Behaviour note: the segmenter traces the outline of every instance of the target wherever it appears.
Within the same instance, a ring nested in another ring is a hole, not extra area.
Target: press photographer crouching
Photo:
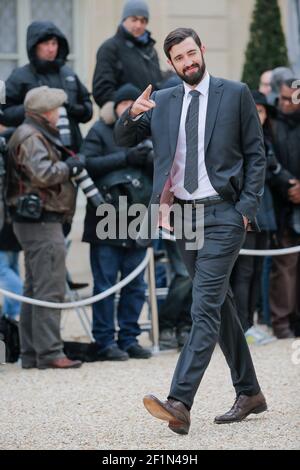
[[[65,259],[66,255],[62,224],[71,218],[75,210],[76,193],[74,185],[70,179],[80,174],[84,168],[83,161],[70,155],[64,162],[59,150],[62,146],[56,126],[59,114],[58,108],[67,100],[64,90],[43,86],[31,90],[26,95],[24,103],[26,115],[25,121],[14,133],[9,142],[9,154],[7,200],[12,215],[14,232],[24,251],[25,261],[25,273],[24,296],[55,303],[64,301],[66,272]],[[60,333],[60,324],[61,314],[60,310],[47,308],[23,303],[20,318],[20,334],[22,367],[28,369],[36,367],[40,369],[53,368],[73,368],[81,366],[81,361],[70,361],[63,353],[63,345]]]

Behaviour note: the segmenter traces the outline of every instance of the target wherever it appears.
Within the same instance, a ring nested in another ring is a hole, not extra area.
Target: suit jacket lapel
[[[211,76],[210,81],[208,101],[207,110],[205,130],[205,153],[207,149],[212,135],[212,133],[214,128],[217,115],[219,107],[223,92],[223,84],[221,80]]]
[[[180,123],[182,107],[183,100],[184,94],[184,89],[183,85],[178,85],[174,90],[170,98],[169,117],[169,134],[170,154],[173,161],[175,153],[177,144]]]

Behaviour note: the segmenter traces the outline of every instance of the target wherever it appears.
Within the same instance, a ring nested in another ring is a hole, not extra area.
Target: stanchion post
[[[0,365],[3,364],[5,364],[6,356],[6,349],[5,344],[4,342],[0,340]]]
[[[152,336],[153,342],[153,352],[158,354],[159,350],[159,330],[158,315],[158,311],[156,293],[155,272],[154,251],[152,247],[148,248],[149,253],[148,274],[148,281],[149,297],[151,313]]]

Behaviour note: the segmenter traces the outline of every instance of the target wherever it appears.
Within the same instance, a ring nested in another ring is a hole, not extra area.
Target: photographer
[[[300,113],[299,90],[293,86],[297,79],[290,78],[281,84],[279,99],[279,111],[276,119],[273,123],[275,140],[274,145],[276,155],[283,169],[282,176],[271,180],[273,190],[274,202],[278,226],[278,236],[279,246],[283,248],[300,245],[300,149],[299,145],[300,139]],[[270,281],[270,308],[274,332],[279,339],[292,338],[300,323],[299,281],[300,265],[300,254],[296,253],[283,256],[274,257]]]
[[[81,173],[84,168],[83,163],[77,158],[70,156],[63,162],[58,148],[62,146],[56,126],[59,114],[58,108],[67,100],[64,90],[41,86],[26,93],[24,104],[26,116],[25,121],[14,133],[9,142],[9,150],[7,200],[12,215],[14,232],[24,251],[26,272],[24,290],[24,296],[52,302],[60,302],[64,301],[66,275],[65,258],[65,244],[61,225],[73,215],[75,208],[75,188],[70,179]],[[60,310],[37,306],[24,303],[21,310],[20,323],[21,358],[23,368],[27,369],[35,367],[42,369],[80,367],[81,361],[71,361],[65,357],[60,332]]]
[[[118,196],[127,195],[129,205],[135,202],[148,203],[152,189],[152,161],[153,157],[152,142],[144,141],[137,147],[126,149],[117,147],[113,134],[113,126],[105,124],[104,120],[99,120],[91,128],[85,140],[81,150],[86,157],[87,170],[107,202],[118,205]],[[98,346],[98,354],[99,360],[108,360],[117,361],[126,360],[130,357],[145,359],[151,357],[151,352],[141,347],[136,340],[140,332],[138,321],[145,298],[145,286],[142,272],[131,282],[122,289],[118,307],[117,318],[119,325],[118,341],[115,340],[114,307],[114,299],[113,295],[93,304],[93,334]],[[96,227],[100,219],[96,215],[96,209],[88,204],[85,218],[83,240],[90,244],[90,259],[94,282],[94,295],[102,292],[117,283],[118,273],[124,278],[136,268],[144,258],[146,253],[145,249],[138,247],[135,242],[128,237],[123,238],[99,240],[96,233]],[[140,91],[132,85],[128,84],[122,86],[115,95],[115,112],[119,117],[125,109],[130,106],[139,95]],[[140,186],[130,184],[131,178]],[[117,212],[117,228],[119,221],[119,212]]]

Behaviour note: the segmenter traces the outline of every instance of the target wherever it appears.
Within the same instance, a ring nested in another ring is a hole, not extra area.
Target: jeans
[[[118,282],[118,273],[122,274],[119,278],[123,279],[133,271],[142,261],[146,254],[146,250],[138,247],[131,248],[102,244],[101,245],[91,244],[90,251],[90,260],[94,283],[94,295],[104,291],[113,286]],[[145,299],[145,293],[144,272],[142,272],[121,290],[120,297],[117,309],[117,321],[119,326],[118,339],[118,345],[121,349],[126,350],[132,345],[137,343],[137,336],[141,333],[138,321]],[[94,304],[93,305],[93,335],[101,351],[116,343],[115,322],[114,314],[115,312],[115,295],[113,294]]]
[[[10,251],[0,251],[0,287],[4,289],[12,292],[16,294],[22,295],[23,287],[23,283],[19,275],[19,268],[18,263],[19,253]],[[4,315],[10,318],[15,319],[19,315],[20,311],[20,302],[10,298],[4,297],[3,305],[2,310]]]

